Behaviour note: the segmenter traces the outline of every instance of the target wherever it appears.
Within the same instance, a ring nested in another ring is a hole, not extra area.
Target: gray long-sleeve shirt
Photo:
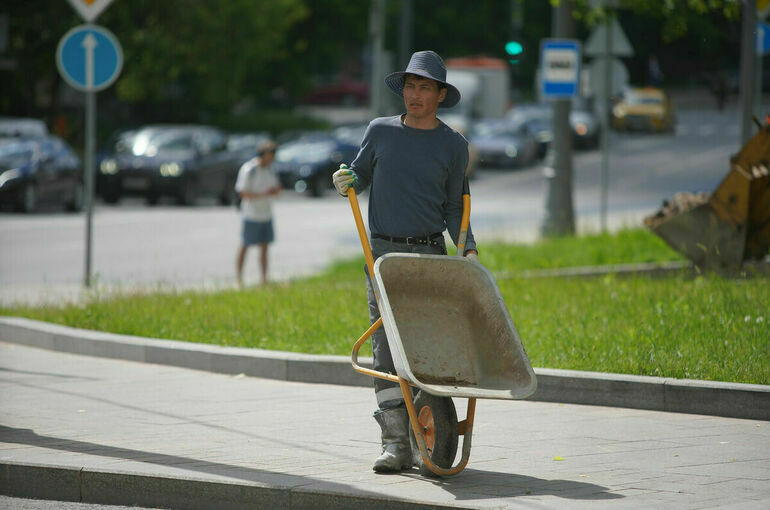
[[[452,240],[457,244],[462,214],[462,195],[463,181],[468,161],[468,144],[464,137],[440,121],[437,128],[430,130],[415,129],[404,125],[400,116],[376,118],[369,125],[364,135],[360,151],[350,167],[360,178],[353,188],[359,193],[371,185],[368,214],[370,233],[398,237],[423,236],[448,229]],[[476,249],[474,238],[469,225],[465,250]]]

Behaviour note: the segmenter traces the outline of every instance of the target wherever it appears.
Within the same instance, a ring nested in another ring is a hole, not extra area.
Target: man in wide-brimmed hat
[[[462,136],[437,118],[438,107],[454,107],[460,100],[460,91],[446,81],[446,67],[440,56],[432,51],[420,51],[413,54],[405,71],[389,74],[384,81],[392,91],[403,97],[406,113],[397,116],[378,118],[370,123],[363,138],[361,150],[348,169],[344,164],[333,176],[334,186],[344,196],[351,185],[358,194],[370,186],[368,217],[372,251],[375,259],[389,252],[447,254],[443,233],[447,229],[453,241],[457,243],[461,220],[463,179],[468,162],[468,143]],[[413,464],[409,435],[409,420],[399,384],[375,377],[374,384],[378,407],[374,415],[382,430],[383,454],[375,460],[374,471],[398,471],[410,468]],[[383,372],[396,373],[384,331],[380,327],[372,337],[374,369]],[[370,319],[373,324],[380,316],[370,279],[367,274],[367,285]],[[469,228],[464,255],[477,260],[478,255],[472,232]]]

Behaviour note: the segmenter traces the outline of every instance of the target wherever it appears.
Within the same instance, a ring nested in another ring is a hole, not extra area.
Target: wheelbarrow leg
[[[406,405],[415,439],[417,443],[423,463],[432,473],[442,476],[447,476],[454,475],[462,471],[468,463],[470,453],[473,424],[476,400],[475,398],[469,398],[468,403],[466,419],[459,425],[463,432],[463,441],[462,456],[460,461],[456,466],[449,468],[444,468],[437,465],[432,460],[429,455],[425,435],[419,423],[418,415],[412,397],[410,386],[407,380],[401,377],[397,377],[402,391]]]

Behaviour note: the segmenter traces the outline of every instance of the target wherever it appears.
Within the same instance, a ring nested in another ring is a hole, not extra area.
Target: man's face
[[[434,80],[409,74],[405,78],[403,92],[404,102],[409,115],[416,118],[430,118],[435,117],[440,103],[445,99],[447,91],[446,88],[439,90],[439,84]]]
[[[267,166],[273,163],[274,159],[275,159],[275,155],[274,151],[272,151],[268,150],[268,151],[263,152],[260,158],[260,164],[263,166]]]

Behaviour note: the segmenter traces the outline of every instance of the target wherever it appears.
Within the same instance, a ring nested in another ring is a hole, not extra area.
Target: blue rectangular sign
[[[581,60],[580,42],[572,39],[544,39],[541,44],[540,80],[542,96],[547,99],[571,98],[579,95]]]

